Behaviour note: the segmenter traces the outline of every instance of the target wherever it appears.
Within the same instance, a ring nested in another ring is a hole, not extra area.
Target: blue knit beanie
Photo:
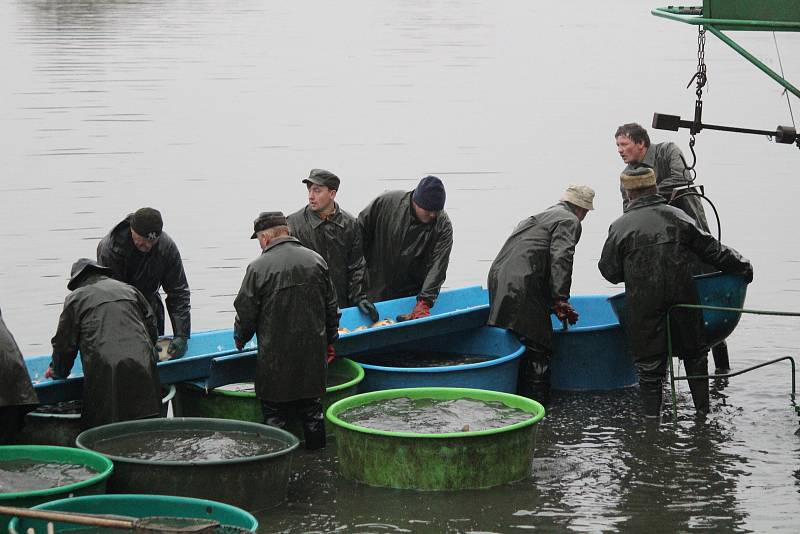
[[[443,210],[445,203],[446,195],[443,183],[438,177],[430,175],[422,178],[412,195],[412,200],[420,207],[428,211],[438,212]]]

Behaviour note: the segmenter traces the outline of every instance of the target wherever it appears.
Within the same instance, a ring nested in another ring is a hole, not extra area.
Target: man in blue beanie
[[[437,176],[425,176],[413,191],[390,191],[378,196],[359,214],[359,220],[367,269],[366,275],[367,298],[373,302],[412,296],[418,297],[413,312],[399,316],[398,320],[418,319],[430,315],[430,310],[438,296],[445,278],[453,241],[452,225],[444,209],[446,196],[443,183]]]

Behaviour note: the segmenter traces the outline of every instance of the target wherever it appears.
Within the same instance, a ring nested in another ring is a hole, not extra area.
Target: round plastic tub
[[[89,495],[105,493],[107,482],[113,470],[113,464],[109,459],[95,452],[71,448],[52,446],[19,445],[0,446],[0,465],[4,462],[22,460],[28,460],[40,462],[82,465],[96,472],[97,474],[85,480],[57,487],[31,491],[12,493],[0,493],[0,506],[31,507],[38,504],[75,495]],[[5,532],[10,518],[4,515],[0,515],[0,532]]]
[[[107,455],[114,462],[115,470],[109,482],[109,493],[136,493],[170,495],[216,500],[252,511],[263,510],[277,505],[285,500],[290,473],[292,451],[300,444],[294,435],[279,429],[255,423],[222,419],[186,418],[150,419],[115,423],[87,430],[80,434],[76,441],[78,447],[96,451],[96,444],[102,440],[145,432],[185,430],[253,433],[280,441],[286,446],[280,451],[256,456],[224,460],[194,460],[170,461],[148,460]]]
[[[49,413],[31,412],[26,415],[25,424],[17,439],[19,443],[28,444],[51,445],[70,447],[75,445],[75,441],[78,435],[84,430],[81,425],[81,413]],[[161,417],[166,417],[169,403],[177,393],[174,384],[164,388],[165,395],[162,399]]]
[[[451,353],[486,356],[492,358],[484,362],[450,366],[430,367],[389,367],[359,362],[365,371],[365,377],[360,387],[360,392],[366,392],[400,388],[431,387],[463,387],[512,393],[516,393],[520,358],[524,352],[524,347],[512,333],[496,327],[486,326],[470,330],[408,342],[391,348],[391,350],[382,349],[381,352],[421,351]]]
[[[369,485],[418,490],[458,490],[474,488],[486,488],[523,479],[529,476],[534,452],[537,423],[546,415],[543,406],[536,401],[515,395],[499,392],[462,388],[409,388],[379,391],[352,396],[334,404],[327,410],[327,417],[334,425],[341,473],[346,477]],[[498,401],[504,404],[530,413],[529,419],[497,429],[437,434],[421,434],[370,429],[345,422],[338,417],[344,410],[378,401],[400,397],[448,400],[467,398],[486,401]]]
[[[178,384],[181,415],[188,417],[204,417],[239,420],[261,423],[263,419],[261,404],[254,391],[239,391],[220,388],[213,389],[208,393],[200,386],[190,382],[185,382]],[[333,403],[356,393],[360,383],[364,378],[364,371],[360,365],[350,359],[342,358],[331,363],[328,370],[328,379],[330,383],[334,377],[339,384],[327,388],[323,401],[325,409]],[[292,428],[289,430],[301,432],[298,424],[296,429]]]

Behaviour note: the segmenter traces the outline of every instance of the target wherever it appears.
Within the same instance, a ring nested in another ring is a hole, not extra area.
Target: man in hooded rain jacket
[[[362,233],[364,253],[367,267],[367,297],[374,302],[416,295],[416,305],[410,313],[401,315],[398,320],[423,318],[430,315],[430,308],[434,305],[445,279],[453,242],[453,233],[450,220],[444,209],[446,195],[442,181],[434,176],[425,176],[413,191],[389,191],[375,198],[359,215],[359,223]]]
[[[111,270],[87,258],[81,258],[73,264],[68,288],[72,291],[66,298],[55,335],[52,339],[52,360],[46,376],[61,379],[68,377],[79,351],[83,370],[83,400],[81,421],[84,429],[115,422],[160,416],[160,385],[156,369],[157,354],[155,344],[157,339],[156,320],[146,299],[135,287],[111,278]]]
[[[167,349],[169,357],[179,358],[186,352],[191,331],[190,314],[190,292],[180,253],[175,243],[163,229],[163,221],[160,212],[154,208],[145,207],[128,216],[114,227],[99,243],[97,249],[97,262],[111,269],[113,278],[131,284],[146,297],[156,317],[159,336],[165,332],[164,306],[159,295],[159,288],[163,288],[166,295],[166,306],[171,321],[173,337]]]
[[[13,443],[17,434],[23,427],[26,414],[36,408],[38,400],[20,350],[15,340],[6,325],[0,312],[0,445]]]
[[[625,171],[647,166],[655,171],[658,193],[669,202],[676,188],[689,187],[686,192],[697,192],[692,186],[692,178],[686,167],[681,150],[675,143],[667,142],[652,144],[646,129],[636,123],[628,123],[619,127],[615,133],[615,140],[619,155],[627,165]],[[710,232],[701,197],[691,194],[679,194],[670,204],[682,210],[693,219],[701,231]],[[711,348],[717,374],[728,372],[730,368],[727,344],[724,340]],[[714,271],[707,265],[696,259],[693,271],[695,275]],[[622,186],[620,188],[623,199],[623,208],[628,204],[627,194]]]
[[[639,380],[643,412],[647,417],[660,418],[662,402],[662,385],[667,366],[667,346],[666,313],[674,304],[698,304],[698,298],[693,280],[696,258],[725,272],[744,274],[748,282],[752,280],[752,266],[734,250],[725,246],[701,228],[682,210],[667,204],[664,198],[658,194],[655,175],[651,168],[626,170],[620,178],[630,200],[622,215],[611,224],[598,266],[602,275],[612,283],[626,282],[626,331]],[[683,358],[687,376],[707,375],[707,347],[703,341],[702,310],[677,308],[670,316],[674,353]],[[688,380],[696,412],[701,415],[709,412],[709,388],[707,378]]]
[[[574,251],[581,235],[581,222],[593,207],[594,191],[586,186],[570,185],[559,203],[536,215],[529,217],[518,224],[499,252],[489,270],[488,283],[490,310],[487,324],[507,329],[521,337],[527,348],[520,365],[518,390],[520,394],[534,399],[544,404],[548,404],[550,392],[550,363],[552,352],[552,332],[551,313],[555,313],[559,320],[574,324],[578,319],[578,314],[569,303]]]
[[[320,254],[326,262],[337,294],[338,307],[342,308],[356,306],[375,323],[380,318],[374,305],[366,298],[364,287],[365,263],[361,241],[361,234],[357,219],[342,209],[335,200],[340,184],[340,178],[329,171],[322,169],[312,169],[308,178],[303,180],[308,190],[308,205],[287,217],[287,221],[291,235],[295,237],[306,247]]]
[[[254,231],[250,239],[258,239],[262,254],[249,264],[234,304],[236,315],[233,334],[236,346],[240,351],[255,333],[258,346],[255,382],[256,395],[261,401],[265,424],[284,429],[293,411],[301,418],[307,450],[314,450],[326,445],[324,419],[321,400],[326,388],[326,357],[336,357],[332,345],[338,337],[338,310],[335,291],[325,262],[320,255],[302,246],[296,238],[290,236],[286,219],[281,212],[262,212],[254,222]]]

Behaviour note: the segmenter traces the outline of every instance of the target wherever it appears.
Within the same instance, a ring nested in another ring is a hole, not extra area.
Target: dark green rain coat
[[[56,333],[52,340],[52,362],[55,379],[68,377],[79,350],[84,374],[83,389],[82,426],[89,428],[114,422],[160,416],[161,391],[156,369],[157,353],[155,347],[157,336],[155,316],[143,295],[133,287],[98,273],[91,273],[77,283],[78,287],[66,297]]]
[[[7,435],[11,436],[19,427],[24,414],[34,409],[38,404],[38,398],[34,390],[21,352],[15,340],[6,325],[0,313],[0,424],[15,427],[0,429],[0,436]],[[0,444],[4,441],[0,438]]]
[[[149,252],[143,253],[136,249],[130,233],[131,213],[110,231],[99,243],[97,249],[97,262],[113,270],[113,278],[132,285],[146,297],[156,317],[159,335],[164,335],[164,306],[158,292],[161,287],[166,294],[166,305],[170,318],[174,336],[189,338],[191,333],[190,310],[190,291],[180,253],[174,241],[165,232],[161,233],[158,241]]]
[[[625,282],[626,298],[626,329],[635,361],[667,353],[666,313],[673,304],[698,304],[698,298],[692,277],[697,258],[721,271],[735,273],[752,272],[751,265],[734,250],[723,245],[712,236],[699,228],[685,212],[667,204],[663,197],[655,194],[636,199],[628,204],[623,215],[611,224],[598,266],[602,275],[612,283]],[[683,356],[699,354],[709,350],[702,337],[703,326],[701,310],[675,310],[671,316],[674,353]]]
[[[413,213],[411,198],[413,192],[391,191],[376,197],[359,215],[359,223],[362,234],[364,252],[367,268],[367,297],[373,302],[411,296],[416,296],[431,305],[435,302],[444,283],[453,241],[452,225],[446,212],[442,211],[434,222],[427,224],[420,222]]]
[[[326,261],[332,281],[336,291],[338,306],[344,308],[357,305],[359,301],[365,298],[364,285],[365,263],[361,241],[361,235],[357,219],[335,204],[335,211],[329,219],[325,220],[307,206],[287,217],[287,222],[292,236],[296,237],[304,246],[318,253]]]
[[[545,352],[552,352],[552,325],[550,315],[553,302],[557,299],[569,300],[575,247],[580,238],[582,229],[580,221],[566,202],[560,202],[541,213],[527,218],[518,225],[501,249],[489,270],[488,283],[490,310],[487,324],[511,330]]]
[[[257,398],[271,402],[284,402],[322,397],[326,386],[326,349],[338,336],[338,312],[335,292],[325,262],[320,255],[302,246],[296,238],[287,236],[273,239],[258,258],[249,264],[234,304],[237,313],[234,324],[234,337],[243,342],[249,341],[255,333],[257,337],[258,353],[255,383]]]

